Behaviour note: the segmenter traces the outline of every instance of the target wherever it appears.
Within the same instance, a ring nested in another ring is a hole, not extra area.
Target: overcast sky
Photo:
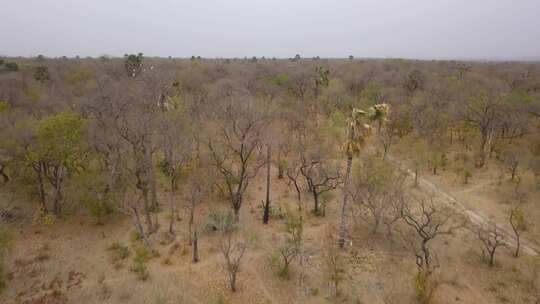
[[[165,56],[188,57],[192,55],[207,57],[242,57],[246,56],[291,57],[298,53],[305,57],[345,57],[351,54],[358,57],[451,58],[520,59],[540,56],[540,0],[289,0],[40,0],[2,0],[0,15],[0,54],[12,56],[33,56],[39,54],[50,56],[98,56],[103,54],[116,55],[141,52],[148,56]]]

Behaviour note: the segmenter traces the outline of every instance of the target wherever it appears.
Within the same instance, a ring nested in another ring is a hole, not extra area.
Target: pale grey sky
[[[540,0],[289,0],[34,0],[2,0],[0,15],[0,54],[14,56],[30,56],[41,54],[48,56],[97,56],[102,54],[121,55],[128,53],[142,52],[149,56],[169,56],[188,57],[192,55],[207,57],[242,57],[247,56],[290,57],[297,53],[305,57],[345,57],[351,54],[357,57],[455,58],[495,59],[540,57]]]

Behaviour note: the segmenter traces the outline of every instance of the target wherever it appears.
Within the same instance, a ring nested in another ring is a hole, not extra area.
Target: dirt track
[[[477,211],[467,208],[465,204],[427,179],[420,176],[419,175],[418,180],[419,187],[424,189],[431,194],[435,196],[436,199],[450,207],[459,213],[465,215],[472,224],[477,225],[487,224],[489,221],[488,217]],[[521,251],[527,254],[535,256],[539,255],[540,249],[535,245],[525,239],[521,238],[520,240],[521,246]],[[501,225],[496,223],[498,229],[503,234],[506,245],[515,248],[516,246],[516,241],[514,234]],[[388,160],[410,175],[414,177],[414,172],[403,164],[403,163],[390,156],[386,156]]]

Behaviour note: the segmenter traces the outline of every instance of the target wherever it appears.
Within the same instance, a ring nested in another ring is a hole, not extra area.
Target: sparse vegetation
[[[539,288],[528,259],[537,252],[540,229],[533,221],[539,216],[540,144],[538,120],[540,116],[540,65],[533,63],[493,63],[391,59],[386,60],[305,58],[271,59],[263,56],[225,59],[191,58],[155,58],[136,53],[124,57],[80,58],[5,58],[0,67],[0,221],[7,229],[0,232],[0,287],[5,286],[0,302],[44,302],[93,295],[101,302],[202,302],[245,303],[260,302],[314,302],[373,303],[379,301],[431,303],[477,301],[481,304],[503,302],[535,303]],[[474,252],[480,252],[487,267],[471,261]],[[13,241],[9,242],[3,231],[9,231]]]

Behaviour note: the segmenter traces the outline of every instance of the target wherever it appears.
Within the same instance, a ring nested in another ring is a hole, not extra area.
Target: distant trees
[[[6,62],[4,65],[7,71],[14,72],[19,70],[19,67],[17,63],[13,62]]]
[[[48,67],[43,65],[36,67],[34,74],[34,79],[39,82],[42,83],[51,79],[49,74]]]
[[[495,96],[481,91],[476,93],[472,96],[470,101],[467,105],[466,113],[464,118],[465,122],[476,128],[480,134],[480,141],[478,151],[477,167],[481,167],[484,165],[488,154],[491,148],[492,143],[496,134],[496,128],[500,118],[501,100],[500,96]]]
[[[124,65],[126,72],[127,76],[133,78],[137,77],[142,71],[143,65],[143,53],[139,53],[137,54],[125,54],[124,57]]]

